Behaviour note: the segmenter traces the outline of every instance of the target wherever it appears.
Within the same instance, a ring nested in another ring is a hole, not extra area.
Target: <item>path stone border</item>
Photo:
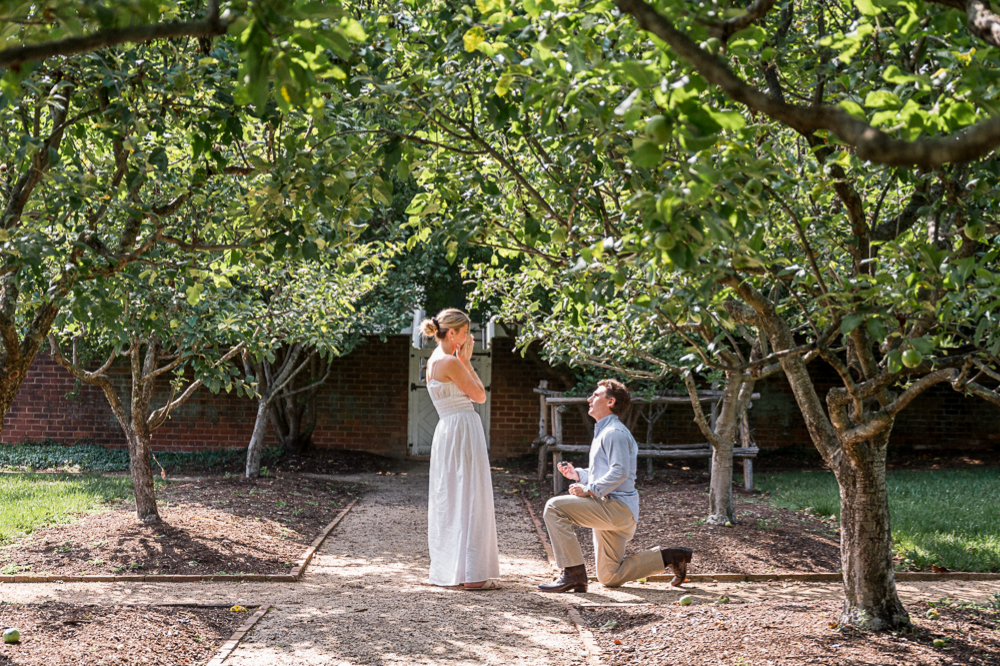
[[[588,660],[592,666],[604,666],[601,656],[601,650],[597,643],[591,630],[585,625],[577,607],[568,603],[564,603],[571,620],[576,626],[583,642],[588,656]]]
[[[205,666],[222,666],[223,663],[236,648],[242,639],[268,611],[271,607],[269,604],[258,609],[244,624],[237,628],[232,635],[211,660]]]
[[[707,574],[688,574],[686,582],[763,582],[786,581],[822,582],[840,582],[844,579],[841,573],[799,573],[777,574],[709,573]],[[896,581],[1000,581],[1000,573],[951,572],[943,573],[921,572],[895,572]],[[527,498],[522,496],[524,504],[533,522],[538,536],[551,566],[558,571],[547,534]],[[669,582],[674,577],[668,573],[646,577],[648,582]],[[596,577],[590,576],[588,581],[597,581]]]
[[[198,582],[298,582],[303,577],[305,570],[315,553],[332,531],[361,498],[355,498],[328,524],[321,531],[304,553],[294,564],[289,573],[285,574],[202,575],[167,575],[163,574],[141,575],[86,575],[70,576],[48,575],[0,575],[0,584],[9,583],[123,582],[189,583]]]

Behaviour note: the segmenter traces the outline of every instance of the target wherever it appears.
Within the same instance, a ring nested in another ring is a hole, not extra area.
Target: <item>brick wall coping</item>
[[[329,524],[325,526],[304,553],[296,562],[288,574],[197,575],[89,575],[71,576],[49,575],[0,575],[0,584],[9,583],[54,583],[77,582],[93,583],[108,582],[151,582],[174,583],[215,582],[297,582],[302,579],[306,568],[318,549],[333,530],[361,498],[354,498]]]

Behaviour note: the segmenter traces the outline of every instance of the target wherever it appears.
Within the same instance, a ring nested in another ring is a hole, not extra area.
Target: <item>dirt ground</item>
[[[357,665],[399,666],[457,664],[461,666],[582,666],[589,662],[578,631],[569,618],[565,604],[577,605],[591,626],[601,626],[619,612],[623,638],[596,631],[598,642],[611,641],[602,660],[607,664],[699,664],[780,663],[785,654],[800,655],[799,664],[826,654],[829,664],[885,663],[902,666],[911,654],[940,657],[939,661],[913,661],[918,664],[982,663],[957,659],[954,644],[963,640],[996,652],[999,634],[958,616],[960,602],[989,603],[1000,590],[1000,582],[927,582],[899,584],[901,598],[918,620],[927,602],[947,597],[959,606],[942,610],[939,624],[953,640],[942,650],[927,652],[921,637],[904,644],[885,636],[851,637],[848,631],[835,632],[828,623],[836,618],[843,594],[841,584],[788,582],[689,584],[681,591],[662,583],[632,584],[610,589],[594,583],[586,594],[541,594],[535,586],[554,577],[520,497],[528,485],[495,473],[494,480],[503,590],[482,593],[439,588],[427,585],[427,465],[420,463],[394,474],[368,474],[338,479],[345,484],[367,483],[369,490],[323,544],[300,583],[86,583],[0,585],[0,600],[32,604],[54,599],[65,604],[111,607],[127,604],[210,603],[273,606],[226,661],[226,666]],[[638,637],[669,632],[677,643],[641,642]],[[682,594],[691,594],[695,605],[681,608],[676,603]],[[148,631],[169,631],[167,621]],[[847,644],[846,660],[833,660]],[[682,652],[688,642],[702,652]],[[713,605],[724,594],[732,604]],[[903,655],[898,661],[876,661],[896,655]],[[716,626],[716,612],[728,614]],[[629,604],[609,609],[606,604]]]
[[[249,611],[239,612],[224,608],[163,607],[83,605],[58,602],[22,605],[0,604],[0,627],[18,627],[23,640],[16,644],[0,644],[0,666],[53,666],[75,664],[156,664],[186,666],[207,662],[247,618]]]
[[[287,573],[323,527],[350,501],[364,490],[362,485],[300,478],[292,474],[250,481],[240,478],[208,477],[168,485],[157,494],[162,523],[146,525],[136,519],[134,503],[123,503],[110,510],[86,515],[77,522],[40,529],[12,545],[0,548],[0,566],[9,572],[42,575],[147,575],[151,574],[176,575],[268,574]]]
[[[668,664],[679,666],[713,664],[739,664],[747,666],[815,664],[874,664],[892,666],[955,664],[983,666],[995,664],[1000,655],[1000,611],[958,604],[935,604],[939,619],[926,618],[932,607],[926,600],[905,605],[915,623],[913,631],[896,634],[863,632],[835,623],[842,604],[834,600],[804,601],[772,600],[767,602],[689,606],[672,605],[606,609],[582,609],[581,615],[592,630],[609,666],[629,664]],[[934,640],[945,641],[941,647],[934,647]]]
[[[640,494],[640,518],[635,536],[626,550],[631,554],[654,547],[687,547],[696,551],[688,573],[738,573],[751,574],[836,572],[840,565],[839,537],[834,522],[771,506],[765,495],[747,492],[734,485],[734,507],[739,522],[731,527],[705,525],[704,519],[707,513],[707,474],[695,469],[680,469],[668,475],[661,473],[650,481],[641,474],[636,484]],[[551,494],[551,476],[546,485],[537,484],[533,479],[517,483],[513,490],[528,497],[540,520],[547,499]],[[588,572],[593,575],[593,544],[591,530],[578,528],[577,535],[588,563]]]

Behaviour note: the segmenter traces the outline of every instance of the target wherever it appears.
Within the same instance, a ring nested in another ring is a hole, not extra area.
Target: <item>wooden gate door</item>
[[[427,360],[434,350],[434,341],[428,341],[425,347],[418,349],[411,348],[409,375],[410,382],[408,432],[408,456],[420,458],[429,457],[435,428],[438,421],[438,417],[426,387],[426,372]],[[481,416],[488,446],[489,445],[491,388],[491,370],[492,360],[491,350],[483,348],[482,335],[476,330],[476,347],[471,362],[486,389],[486,403],[474,405],[476,412]]]

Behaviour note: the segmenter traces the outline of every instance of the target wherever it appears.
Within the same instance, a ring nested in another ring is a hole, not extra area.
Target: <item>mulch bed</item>
[[[830,521],[769,505],[766,495],[746,492],[734,483],[734,507],[739,522],[731,527],[704,525],[708,510],[708,472],[684,464],[664,475],[661,470],[655,479],[644,479],[644,471],[640,471],[637,487],[640,492],[640,519],[634,539],[628,544],[627,555],[654,547],[687,547],[696,551],[688,573],[733,573],[752,574],[836,572],[840,567],[840,550],[836,524]],[[540,520],[546,500],[551,496],[551,476],[543,486],[533,481],[513,481],[504,491],[523,494],[529,499]],[[592,532],[588,529],[578,528],[577,533],[587,563],[589,575],[594,575]]]
[[[206,478],[171,484],[157,492],[161,524],[143,524],[137,520],[134,503],[122,503],[107,511],[85,515],[76,523],[41,528],[13,545],[0,548],[0,565],[6,572],[35,575],[181,575],[286,574],[324,526],[361,491],[363,486],[286,476],[249,481],[241,478]]]
[[[360,451],[313,451],[301,456],[285,456],[279,462],[277,467],[278,471],[333,475],[347,475],[351,474],[387,472],[399,469],[401,461]]]
[[[581,609],[581,614],[603,653],[602,661],[610,666],[629,664],[670,664],[674,666],[717,664],[759,666],[802,664],[922,666],[934,664],[995,665],[1000,651],[1000,612],[968,606],[938,606],[940,618],[932,621],[924,616],[931,607],[927,602],[905,604],[915,630],[896,634],[867,632],[837,625],[842,601],[776,602],[688,606],[651,606],[605,609]],[[605,630],[599,628],[611,621],[619,622],[616,628]],[[946,641],[944,648],[933,647],[934,638]]]
[[[0,665],[34,666],[120,664],[147,664],[189,666],[208,662],[239,626],[247,620],[251,611],[237,612],[224,608],[77,605],[57,602],[40,604],[0,604],[0,627],[17,627],[21,634],[20,644],[0,644]]]

